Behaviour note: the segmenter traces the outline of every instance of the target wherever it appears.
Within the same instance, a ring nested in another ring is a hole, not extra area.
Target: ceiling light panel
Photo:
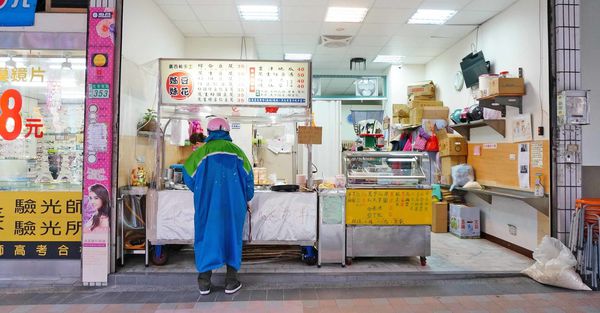
[[[355,23],[359,23],[363,21],[368,11],[368,8],[346,7],[329,7],[326,15],[325,22],[340,22]]]
[[[238,11],[242,19],[248,21],[279,21],[279,7],[270,5],[238,5]]]
[[[402,63],[405,57],[404,56],[396,55],[378,55],[373,61],[373,62],[378,63],[387,63],[398,64]]]
[[[408,20],[408,24],[422,24],[439,25],[443,24],[456,14],[457,11],[453,10],[436,10],[424,9],[420,9]]]
[[[285,57],[284,58],[285,60],[296,61],[302,61],[311,60],[312,56],[312,54],[306,53],[285,53]]]

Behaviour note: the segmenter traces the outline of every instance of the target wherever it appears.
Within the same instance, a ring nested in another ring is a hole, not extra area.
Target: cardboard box
[[[410,123],[410,119],[408,118],[402,118],[395,116],[394,115],[392,122],[394,124],[399,124],[408,125]]]
[[[432,205],[432,224],[431,231],[435,233],[444,233],[448,232],[448,202],[434,202]]]
[[[300,126],[298,128],[298,143],[301,144],[321,144],[322,142],[322,127]]]
[[[445,129],[441,129],[435,132],[438,139],[439,145],[439,154],[442,158],[444,156],[459,155],[466,156],[468,153],[468,144],[465,138],[459,135],[452,134],[448,134]]]
[[[451,176],[452,174],[451,170],[452,166],[458,165],[460,164],[464,164],[468,161],[466,156],[445,156],[440,158],[441,166],[441,172],[443,176],[447,176],[445,175]]]
[[[460,238],[480,238],[480,212],[479,208],[456,204],[450,204],[450,232]]]
[[[435,92],[434,94],[430,95],[419,95],[421,96],[410,95],[409,98],[408,96],[409,102],[416,100],[435,100],[436,98]]]
[[[443,102],[442,101],[432,100],[413,100],[409,102],[410,108],[414,108],[429,107],[441,107],[443,106]]]
[[[424,82],[419,82],[411,84],[407,86],[407,94],[409,97],[412,96],[432,96],[434,100],[435,98],[435,86],[433,82],[434,81],[422,81]]]
[[[393,116],[395,117],[404,118],[408,118],[410,113],[410,106],[405,104],[393,104]]]
[[[525,94],[525,87],[523,78],[507,78],[495,77],[490,80],[489,91],[489,95],[501,95],[505,94],[514,95],[521,95]]]
[[[422,124],[422,119],[442,119],[447,120],[449,115],[449,107],[438,107],[426,106],[428,107],[412,108],[410,112],[410,124],[418,125]]]
[[[451,175],[441,175],[440,178],[440,184],[447,185],[451,185],[452,183],[452,179]]]

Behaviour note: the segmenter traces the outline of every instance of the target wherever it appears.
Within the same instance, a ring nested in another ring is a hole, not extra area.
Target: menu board
[[[261,61],[231,60],[196,60],[174,59],[161,59],[159,63],[161,81],[160,85],[161,99],[161,104],[168,105],[196,104],[201,105],[242,106],[307,106],[309,102],[310,91],[311,67],[309,62]]]
[[[431,206],[432,208],[431,190],[421,189],[380,189],[376,190],[358,189],[348,189],[346,195],[346,224],[351,225],[430,225],[432,217]]]

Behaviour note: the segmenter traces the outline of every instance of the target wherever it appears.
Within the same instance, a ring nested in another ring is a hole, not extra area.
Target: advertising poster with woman
[[[85,110],[83,214],[82,269],[82,281],[84,285],[107,285],[110,266],[110,238],[111,218],[113,202],[111,189],[112,170],[113,97],[114,65],[115,15],[114,2],[91,0],[88,12],[87,83]]]

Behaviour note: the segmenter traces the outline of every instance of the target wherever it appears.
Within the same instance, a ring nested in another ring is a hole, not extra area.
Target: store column
[[[115,1],[101,1],[91,0],[88,15],[87,79],[86,86],[84,160],[83,207],[82,274],[82,281],[84,285],[107,285],[110,262],[110,228],[114,199],[112,199],[112,156],[113,108],[114,84],[113,86],[114,68],[115,26]]]

